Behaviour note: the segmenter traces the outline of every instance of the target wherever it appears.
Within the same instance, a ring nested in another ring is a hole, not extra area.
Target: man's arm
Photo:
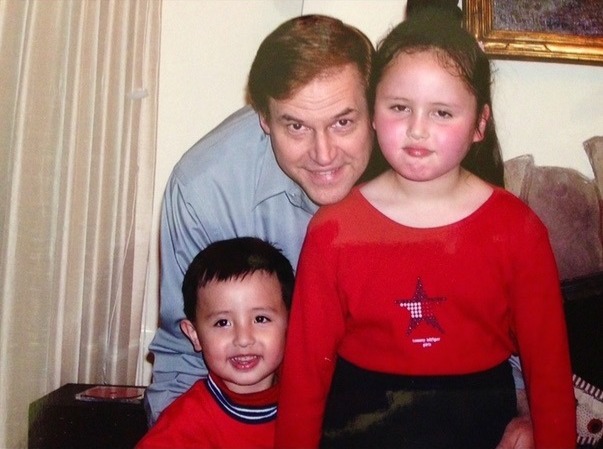
[[[161,412],[177,397],[189,389],[192,384],[207,372],[200,354],[195,353],[190,343],[180,330],[179,324],[184,315],[181,288],[182,280],[188,265],[201,248],[208,244],[207,238],[191,205],[186,197],[176,175],[172,174],[167,186],[163,201],[161,219],[161,282],[160,319],[159,328],[149,347],[154,356],[153,367],[153,379],[147,390],[145,397],[145,407],[149,424],[153,425]]]

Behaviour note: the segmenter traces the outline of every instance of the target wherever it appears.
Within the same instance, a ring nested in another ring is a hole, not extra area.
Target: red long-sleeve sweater
[[[356,189],[339,204],[321,208],[310,223],[300,258],[284,362],[275,445],[278,449],[318,447],[324,408],[337,356],[365,369],[397,374],[418,375],[464,374],[488,369],[504,361],[513,353],[519,353],[527,388],[537,448],[567,448],[575,446],[575,407],[568,347],[558,275],[546,228],[527,205],[500,188],[473,214],[455,224],[429,229],[410,228],[394,222],[381,214]]]

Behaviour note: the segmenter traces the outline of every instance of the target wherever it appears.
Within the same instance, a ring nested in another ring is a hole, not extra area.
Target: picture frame
[[[561,11],[563,4],[568,2],[551,0],[547,2],[495,0],[463,0],[464,25],[475,36],[482,46],[486,54],[495,58],[578,63],[603,65],[603,10],[601,1],[577,0],[584,2],[583,8],[573,8],[567,11]],[[587,8],[600,8],[588,11]]]

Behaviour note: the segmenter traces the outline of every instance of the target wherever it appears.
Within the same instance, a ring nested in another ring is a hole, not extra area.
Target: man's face
[[[331,204],[341,200],[348,193],[367,167],[372,147],[373,137],[365,92],[359,72],[352,63],[340,69],[318,77],[297,91],[292,97],[282,100],[269,99],[269,117],[261,116],[261,125],[264,131],[270,135],[276,159],[281,169],[302,188],[313,202],[319,205]]]

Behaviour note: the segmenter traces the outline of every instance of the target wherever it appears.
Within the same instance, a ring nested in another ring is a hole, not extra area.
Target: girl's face
[[[383,154],[397,174],[407,180],[423,182],[450,176],[457,176],[460,172],[460,164],[474,142],[482,140],[490,112],[489,106],[485,106],[478,117],[476,99],[460,77],[452,75],[450,68],[443,67],[434,51],[422,51],[410,54],[402,53],[395,57],[385,71],[376,89],[375,109],[373,124]]]

